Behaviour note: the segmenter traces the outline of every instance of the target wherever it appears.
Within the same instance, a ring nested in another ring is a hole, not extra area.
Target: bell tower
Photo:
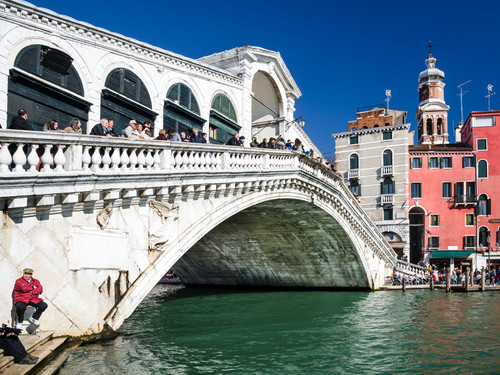
[[[444,89],[445,83],[443,82],[444,72],[436,68],[436,59],[432,55],[432,43],[429,41],[429,58],[425,61],[427,69],[420,73],[418,90],[419,94],[419,105],[417,109],[416,118],[418,125],[418,140],[419,144],[448,144],[448,126],[447,122],[449,106],[445,104],[444,95]]]

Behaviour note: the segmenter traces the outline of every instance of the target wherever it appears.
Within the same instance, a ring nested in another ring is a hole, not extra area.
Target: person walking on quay
[[[25,268],[23,271],[23,276],[16,280],[14,287],[14,304],[18,318],[18,324],[17,328],[21,328],[24,320],[24,316],[27,306],[33,306],[37,309],[30,319],[29,317],[29,322],[37,326],[41,325],[38,320],[43,312],[47,309],[47,305],[40,297],[43,291],[43,288],[40,282],[32,277],[33,270],[29,268]]]

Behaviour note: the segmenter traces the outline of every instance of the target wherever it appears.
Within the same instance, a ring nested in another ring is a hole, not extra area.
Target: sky
[[[445,99],[450,108],[448,119],[449,133],[461,120],[459,85],[470,80],[463,88],[463,115],[465,120],[470,112],[488,110],[487,85],[492,84],[499,94],[491,96],[491,110],[500,109],[500,30],[498,23],[500,0],[413,1],[295,0],[210,1],[202,0],[178,1],[156,0],[132,1],[128,0],[86,1],[32,0],[32,4],[57,12],[194,59],[214,53],[246,45],[258,46],[279,52],[302,93],[295,103],[295,116],[307,120],[304,129],[324,154],[334,153],[333,133],[347,131],[347,121],[355,120],[358,107],[384,103],[386,89],[391,90],[390,108],[407,111],[412,130],[416,129],[415,115],[418,104],[418,74],[425,69],[425,61],[429,54],[428,42],[433,41],[432,54],[437,59],[436,67],[445,73]]]

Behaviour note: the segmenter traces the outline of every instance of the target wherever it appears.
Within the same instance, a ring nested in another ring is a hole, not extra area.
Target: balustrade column
[[[59,146],[58,145],[56,154],[54,156],[55,171],[60,172],[64,171],[65,164],[66,162],[66,158],[63,152],[63,146]]]
[[[27,159],[29,166],[30,166],[28,171],[33,173],[37,172],[37,167],[40,162],[40,158],[38,155],[37,151],[39,147],[39,146],[34,144],[32,145],[31,146],[31,150],[29,154]]]
[[[10,171],[9,167],[12,161],[12,159],[10,153],[8,149],[9,145],[8,143],[2,143],[0,146],[0,173],[5,173]]]
[[[45,147],[44,152],[41,158],[41,162],[43,163],[43,167],[40,172],[51,172],[51,166],[53,162],[53,158],[50,152],[52,147],[52,145],[47,144],[43,146]]]
[[[24,144],[18,144],[17,149],[12,157],[12,162],[16,165],[13,169],[14,172],[24,172],[24,165],[26,162],[26,156],[24,150]]]

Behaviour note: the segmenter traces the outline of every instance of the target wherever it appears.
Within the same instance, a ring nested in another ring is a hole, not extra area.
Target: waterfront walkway
[[[54,331],[44,331],[37,335],[21,335],[19,336],[28,353],[39,358],[38,363],[34,365],[23,365],[14,363],[13,357],[3,355],[3,352],[0,348],[0,374],[19,375],[35,373],[40,374],[54,374],[69,355],[71,348],[65,349],[65,344],[68,337],[53,337]]]

